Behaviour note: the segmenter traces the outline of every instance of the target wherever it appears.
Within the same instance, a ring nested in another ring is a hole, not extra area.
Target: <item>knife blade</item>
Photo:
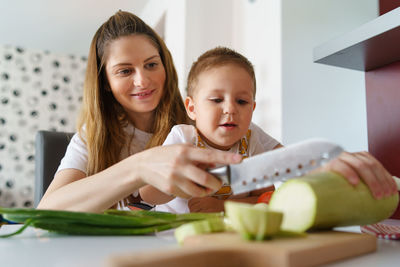
[[[323,139],[310,139],[292,144],[285,147],[262,153],[245,159],[240,163],[210,169],[207,171],[220,179],[225,184],[230,185],[234,195],[258,189],[265,188],[272,185],[279,180],[283,182],[289,179],[302,176],[308,172],[321,166],[338,156],[343,150],[340,146],[336,144]]]

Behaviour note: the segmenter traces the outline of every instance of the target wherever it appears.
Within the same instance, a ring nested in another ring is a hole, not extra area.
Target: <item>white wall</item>
[[[253,119],[257,123],[266,131],[285,144],[291,143],[312,137],[324,137],[340,144],[350,151],[367,150],[367,138],[364,73],[350,70],[313,63],[312,52],[314,48],[325,41],[350,30],[376,17],[378,13],[378,0],[331,1],[311,0],[276,0],[272,1],[256,0],[213,1],[179,0],[171,1],[153,0],[146,6],[144,19],[153,13],[166,14],[165,22],[166,42],[174,57],[180,80],[180,87],[184,90],[185,78],[192,62],[204,51],[217,45],[227,45],[237,50],[249,58],[255,66],[257,81],[257,106]],[[154,11],[162,6],[163,12]]]
[[[0,45],[8,44],[66,54],[86,55],[91,38],[100,24],[119,9],[128,10],[141,15],[144,20],[164,31],[164,36],[174,58],[180,80],[180,88],[184,90],[185,78],[192,62],[204,51],[218,45],[227,45],[241,52],[254,63],[257,77],[257,107],[254,114],[254,121],[273,136],[285,144],[316,136],[324,137],[339,143],[351,151],[367,149],[367,138],[364,73],[345,69],[312,63],[312,51],[314,47],[336,36],[349,31],[377,16],[378,10],[378,0],[337,0],[333,1],[321,0],[191,0],[88,0],[82,1],[24,0],[16,1],[0,0]]]
[[[257,105],[253,117],[253,121],[263,128],[266,132],[278,140],[282,141],[282,118],[281,116],[282,104],[281,80],[282,82],[281,63],[281,4],[279,0],[269,1],[262,0],[252,1],[235,1],[234,9],[233,32],[233,41],[232,46],[247,57],[254,65],[257,83],[257,88],[256,101]]]
[[[365,89],[364,72],[323,65],[312,62],[312,52],[313,48],[324,42],[341,34],[346,33],[378,16],[378,0],[338,0],[332,1],[310,0],[282,0],[282,98],[282,121],[283,143],[290,143],[311,137],[325,137],[340,144],[350,151],[367,150],[367,134]]]
[[[232,47],[232,41],[233,1],[229,0],[204,0],[200,1],[196,0],[176,0],[172,1],[166,0],[150,0],[147,4],[140,15],[142,19],[157,30],[156,25],[163,24],[161,28],[164,32],[157,31],[164,39],[173,57],[178,74],[179,80],[179,86],[184,96],[185,94],[185,88],[186,78],[192,64],[200,54],[219,45]]]
[[[144,20],[154,27],[162,23],[164,32],[158,32],[165,37],[165,41],[173,56],[177,70],[183,95],[187,76],[191,65],[198,56],[207,50],[219,46],[228,46],[248,57],[255,67],[257,83],[257,107],[252,119],[266,131],[279,140],[281,139],[281,97],[280,84],[281,80],[280,55],[280,1],[216,0],[176,0],[172,1],[164,0],[153,0],[148,2],[141,15]]]
[[[24,47],[31,49],[43,50],[47,50],[51,52],[63,54],[73,54],[83,56],[87,55],[92,37],[99,26],[120,9],[130,11],[134,13],[140,13],[143,7],[146,3],[146,0],[77,0],[60,1],[48,0],[18,0],[14,1],[4,0],[0,0],[0,45],[10,45]]]

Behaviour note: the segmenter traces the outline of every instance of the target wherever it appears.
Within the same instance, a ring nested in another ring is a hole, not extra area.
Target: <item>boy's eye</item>
[[[248,101],[242,99],[238,99],[240,100],[237,100],[237,103],[241,105],[244,105],[248,103]]]
[[[221,103],[223,100],[220,98],[211,98],[210,101],[217,103]]]

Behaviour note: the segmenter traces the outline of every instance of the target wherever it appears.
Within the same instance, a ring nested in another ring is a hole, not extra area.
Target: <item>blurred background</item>
[[[119,9],[129,11],[139,16],[150,25],[163,37],[173,56],[179,76],[181,90],[184,96],[186,76],[192,62],[204,51],[219,45],[231,47],[249,58],[255,66],[257,81],[257,107],[252,120],[285,145],[312,137],[323,137],[340,144],[349,151],[368,150],[364,72],[313,63],[313,50],[316,46],[351,30],[377,17],[379,13],[377,0],[219,0],[88,0],[82,1],[26,0],[0,1],[0,206],[13,206],[32,207],[34,170],[34,139],[37,130],[75,131],[75,121],[80,106],[86,59],[91,39],[98,27]]]

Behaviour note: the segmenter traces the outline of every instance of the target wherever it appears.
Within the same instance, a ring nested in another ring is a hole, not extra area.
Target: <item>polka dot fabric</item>
[[[71,132],[75,131],[75,124],[82,98],[84,76],[86,65],[86,58],[80,57],[53,54],[45,51],[34,51],[18,47],[6,46],[0,46],[0,206],[7,207],[33,207],[34,178],[35,170],[35,135],[38,130],[64,131]]]

